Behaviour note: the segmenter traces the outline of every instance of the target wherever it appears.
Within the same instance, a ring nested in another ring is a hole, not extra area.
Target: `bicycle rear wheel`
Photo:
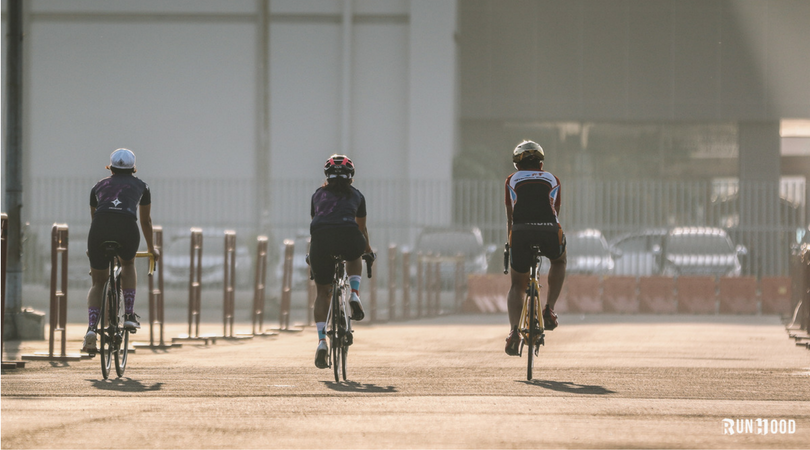
[[[536,325],[537,323],[537,311],[536,307],[537,301],[537,292],[535,284],[531,282],[527,301],[529,301],[529,318],[528,343],[525,343],[524,348],[528,348],[527,369],[527,380],[531,381],[533,376],[533,368],[535,352],[536,347],[535,343],[538,337]]]
[[[109,281],[104,284],[103,294],[100,312],[98,332],[99,344],[99,351],[102,373],[104,380],[109,377],[111,362],[113,358],[115,326],[112,324],[115,320],[111,306],[115,299],[115,295],[112,290]]]
[[[114,354],[115,356],[115,366],[118,377],[122,377],[126,367],[128,353],[129,331],[124,328],[125,312],[125,303],[123,300],[121,291],[117,289],[116,302],[116,312],[117,320],[115,340],[116,346]]]
[[[343,328],[343,339],[341,339],[341,353],[342,377],[345,382],[347,379],[347,356],[349,347],[348,342],[348,329]],[[346,320],[344,314],[344,320],[340,321],[344,328],[348,321]]]

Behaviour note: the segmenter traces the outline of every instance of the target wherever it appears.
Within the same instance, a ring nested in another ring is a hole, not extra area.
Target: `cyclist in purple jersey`
[[[342,256],[346,262],[346,269],[351,289],[349,305],[351,309],[351,319],[360,321],[365,317],[359,295],[359,291],[362,269],[361,258],[374,260],[374,255],[370,246],[366,224],[366,203],[363,194],[351,185],[355,170],[353,162],[346,155],[332,155],[327,161],[324,167],[324,172],[327,178],[323,185],[316,190],[311,199],[311,236],[309,261],[317,289],[314,314],[319,341],[316,352],[315,365],[319,368],[327,368],[326,321],[328,313],[334,274],[334,256]]]
[[[134,312],[134,303],[137,280],[137,275],[134,260],[140,241],[140,232],[136,223],[139,218],[148,249],[157,261],[160,257],[159,251],[153,246],[153,231],[151,217],[151,194],[147,184],[135,176],[135,155],[131,150],[121,148],[114,151],[110,158],[110,165],[105,167],[111,171],[111,176],[101,180],[91,189],[90,204],[92,222],[88,236],[88,256],[90,260],[92,284],[87,296],[89,326],[82,347],[82,352],[96,352],[96,335],[95,330],[99,317],[104,284],[108,276],[108,261],[101,244],[106,241],[117,241],[120,245],[118,255],[122,265],[121,280],[125,304],[125,326],[133,332],[140,327],[138,317]]]

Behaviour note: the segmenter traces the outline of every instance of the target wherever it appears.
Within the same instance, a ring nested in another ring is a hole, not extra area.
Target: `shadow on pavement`
[[[136,392],[157,391],[161,389],[163,383],[156,383],[151,386],[147,386],[140,382],[140,381],[129,378],[115,378],[117,379],[97,380],[86,380],[92,382],[94,387],[101,390],[106,390],[126,392]]]
[[[349,381],[340,383],[337,383],[329,381],[323,381],[324,385],[330,389],[341,392],[373,393],[394,393],[398,390],[393,386],[379,386],[372,384],[363,384],[356,382]]]
[[[582,385],[570,382],[563,382],[544,380],[530,380],[532,381],[521,380],[522,383],[529,385],[537,386],[556,391],[575,394],[590,394],[601,395],[612,394],[616,392],[607,389],[601,386],[593,385]]]

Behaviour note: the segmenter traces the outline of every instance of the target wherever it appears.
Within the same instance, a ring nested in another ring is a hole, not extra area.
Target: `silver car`
[[[686,275],[740,276],[742,269],[740,258],[748,253],[744,246],[733,244],[727,232],[721,228],[707,227],[678,227],[670,229],[651,229],[619,237],[611,243],[616,259],[615,274],[643,276],[656,275],[673,276]]]
[[[608,244],[601,232],[595,229],[588,229],[564,234],[566,235],[567,262],[566,273],[571,273],[601,275],[612,274],[614,271],[614,261]],[[547,272],[548,268],[546,264],[543,272]]]

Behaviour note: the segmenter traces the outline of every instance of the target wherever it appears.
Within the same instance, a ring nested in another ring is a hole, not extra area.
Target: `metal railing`
[[[806,228],[810,220],[807,204],[808,186],[805,180],[786,180],[780,183],[749,183],[742,190],[736,180],[700,181],[605,181],[571,178],[562,180],[562,202],[561,221],[566,232],[589,228],[599,229],[607,239],[640,229],[679,226],[717,226],[727,230],[735,244],[743,244],[750,249],[744,275],[787,275],[790,247],[797,229]],[[291,180],[273,180],[269,187],[270,204],[266,216],[255,202],[257,185],[250,179],[148,179],[155,199],[151,215],[159,219],[168,233],[193,226],[236,229],[244,236],[268,235],[271,256],[269,267],[278,267],[282,240],[308,233],[311,194],[322,183],[321,179]],[[472,180],[374,180],[359,178],[354,183],[366,196],[369,214],[368,223],[372,244],[382,248],[393,242],[404,246],[413,245],[422,229],[428,226],[450,226],[479,227],[486,243],[501,244],[506,238],[504,210],[504,185],[502,181]],[[28,264],[47,264],[46,247],[48,227],[55,221],[70,223],[77,239],[86,234],[83,227],[89,226],[87,191],[97,180],[93,178],[41,178],[34,178],[31,188],[26,246]],[[388,272],[384,257],[378,271],[384,282]],[[28,276],[37,272],[38,267],[27,268]]]

